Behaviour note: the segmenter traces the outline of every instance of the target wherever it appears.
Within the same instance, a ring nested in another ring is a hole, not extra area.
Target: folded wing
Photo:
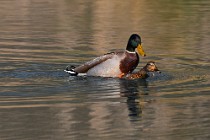
[[[75,68],[74,71],[78,73],[85,73],[90,69],[103,62],[107,60],[112,58],[115,54],[116,53],[112,52],[107,54],[106,54],[102,56],[96,58],[81,65]]]

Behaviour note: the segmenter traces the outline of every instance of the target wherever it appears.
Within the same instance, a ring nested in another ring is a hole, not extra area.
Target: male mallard
[[[148,72],[157,72],[162,73],[158,70],[157,66],[156,66],[154,61],[149,61],[142,69],[137,72],[128,74],[124,76],[126,77],[123,78],[130,79],[138,79],[139,78],[144,79],[148,77]]]
[[[142,56],[146,56],[141,44],[141,38],[140,36],[136,34],[132,34],[129,39],[127,45],[127,46],[125,51],[121,51],[108,53],[102,56],[96,58],[81,65],[77,67],[67,67],[64,71],[70,74],[71,75],[76,75],[79,73],[87,73],[87,75],[93,76],[112,77],[117,77],[121,78],[129,73],[131,73],[137,66],[139,62],[139,57],[136,51],[134,50],[137,48],[138,53]]]

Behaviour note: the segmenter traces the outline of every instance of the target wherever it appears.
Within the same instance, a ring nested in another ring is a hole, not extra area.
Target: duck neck
[[[127,53],[132,54],[136,54],[135,50],[134,52],[126,50]]]
[[[141,70],[145,71],[146,73],[150,71],[149,70],[148,71],[147,66],[144,66]]]
[[[127,51],[131,52],[135,52],[135,48],[133,48],[128,42],[126,49]]]
[[[148,72],[146,68],[147,67],[143,67],[140,71],[137,72],[143,76],[141,77],[146,77],[147,76],[147,72]]]
[[[146,70],[144,66],[138,73],[145,74],[148,72]]]

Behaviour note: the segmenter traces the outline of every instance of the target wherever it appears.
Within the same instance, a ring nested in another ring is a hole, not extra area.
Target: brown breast
[[[132,73],[125,76],[127,77],[124,78],[129,79],[135,79],[142,78],[143,79],[147,77],[147,74],[145,70],[142,69],[136,73]]]
[[[130,53],[126,51],[124,55],[126,56],[121,60],[120,65],[120,69],[122,73],[127,73],[125,74],[130,73],[137,67],[137,66],[139,62],[139,57],[137,53]]]

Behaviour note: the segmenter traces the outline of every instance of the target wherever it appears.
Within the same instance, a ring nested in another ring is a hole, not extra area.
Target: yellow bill
[[[143,49],[141,44],[140,43],[137,47],[137,49],[138,53],[142,56],[146,56],[146,55]]]

